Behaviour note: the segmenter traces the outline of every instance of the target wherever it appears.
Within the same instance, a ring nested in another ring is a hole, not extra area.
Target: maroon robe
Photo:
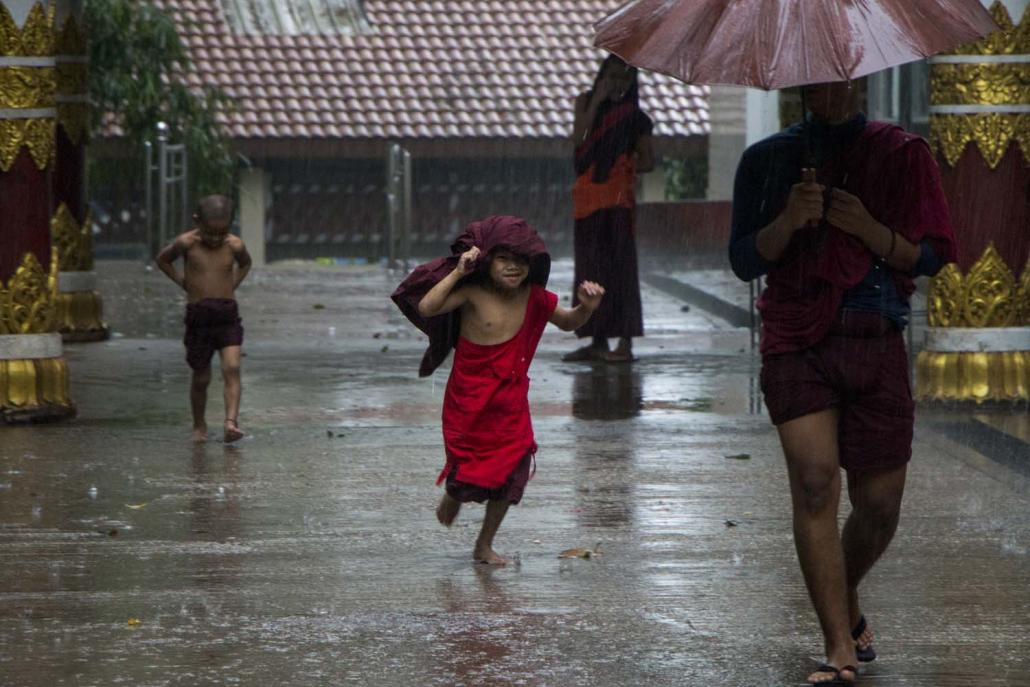
[[[940,173],[929,147],[923,139],[894,125],[880,122],[869,122],[847,156],[830,162],[819,170],[819,179],[844,179],[836,185],[859,198],[874,218],[915,244],[928,239],[942,264],[956,260],[955,240],[950,221],[948,206],[941,187]],[[806,349],[824,339],[842,305],[844,292],[861,282],[872,266],[873,255],[860,240],[824,223],[820,227],[798,231],[784,258],[769,269],[766,288],[757,305],[763,317],[762,355],[768,355]],[[907,298],[914,289],[912,278],[894,269],[893,274],[900,295]]]
[[[511,216],[492,216],[470,224],[451,246],[452,255],[417,266],[392,294],[391,298],[409,320],[429,337],[429,346],[420,364],[419,377],[428,376],[445,360],[458,341],[460,329],[460,313],[456,311],[428,318],[422,317],[418,311],[418,304],[428,291],[454,270],[458,263],[460,255],[473,247],[478,247],[482,254],[476,270],[463,278],[455,288],[488,269],[491,254],[501,248],[528,259],[530,267],[528,282],[542,287],[546,286],[550,270],[550,257],[543,241],[523,219]]]
[[[573,306],[577,305],[576,286],[586,280],[597,282],[605,288],[606,294],[598,309],[584,326],[575,331],[578,337],[638,337],[644,334],[635,237],[634,155],[640,137],[651,134],[653,126],[651,119],[639,109],[636,84],[618,103],[608,101],[603,104],[585,141],[576,147],[574,161],[577,178],[573,189],[575,270],[573,289]]]

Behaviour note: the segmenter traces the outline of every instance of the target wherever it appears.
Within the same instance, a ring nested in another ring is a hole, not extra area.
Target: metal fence
[[[188,163],[185,144],[169,144],[169,127],[161,121],[157,128],[157,143],[155,147],[149,140],[145,142],[144,176],[145,182],[145,240],[151,255],[190,225],[190,209],[188,183]]]

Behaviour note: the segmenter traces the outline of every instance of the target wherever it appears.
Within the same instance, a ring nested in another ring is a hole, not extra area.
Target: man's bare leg
[[[838,453],[838,410],[829,408],[782,424],[778,428],[787,463],[793,506],[793,526],[796,550],[810,597],[821,625],[828,664],[839,668],[856,665],[855,645],[850,636],[844,557],[837,521],[841,482]],[[816,671],[807,678],[810,683],[829,682],[837,676],[832,673]],[[840,678],[853,681],[857,676],[849,671],[843,671]]]
[[[445,491],[436,510],[436,515],[440,523],[446,527],[450,527],[460,512],[461,502],[453,498]]]
[[[492,545],[494,537],[505,516],[510,504],[505,500],[488,500],[486,506],[486,511],[482,527],[474,549],[473,558],[478,562],[494,565],[505,565],[508,561],[493,550]]]
[[[207,395],[207,390],[211,377],[210,367],[203,370],[192,370],[190,397],[193,424],[192,441],[197,442],[203,442],[207,440],[207,428],[205,416]]]
[[[241,365],[241,346],[230,346],[220,350],[221,369],[224,382],[224,395],[225,413],[224,440],[227,444],[243,437],[244,433],[239,429],[238,416],[242,390],[240,373]]]
[[[863,578],[884,553],[893,538],[897,528],[907,472],[907,464],[891,470],[873,471],[854,471],[848,473],[848,491],[852,509],[843,529],[842,538],[846,573],[850,627],[856,627],[862,615],[859,602],[858,587]],[[874,640],[873,632],[868,628],[856,641],[858,648],[864,649],[870,646]]]

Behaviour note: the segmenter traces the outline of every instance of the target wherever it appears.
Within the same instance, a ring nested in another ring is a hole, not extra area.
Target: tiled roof
[[[239,139],[328,138],[500,138],[543,139],[567,136],[571,129],[573,97],[590,86],[603,53],[592,47],[593,23],[620,4],[618,0],[368,0],[363,4],[374,31],[368,35],[318,34],[234,34],[224,12],[234,7],[232,0],[157,0],[174,15],[196,66],[189,83],[217,85],[235,101],[235,110],[225,116],[231,137]],[[641,74],[641,103],[655,121],[655,135],[678,137],[708,133],[707,88],[687,86],[662,75]]]

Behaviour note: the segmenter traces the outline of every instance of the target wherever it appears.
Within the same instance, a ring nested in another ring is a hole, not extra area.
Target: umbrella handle
[[[817,183],[817,171],[815,167],[811,166],[806,166],[801,168],[801,177],[803,183]],[[808,228],[813,228],[818,226],[819,222],[815,220],[810,220],[804,225]]]

